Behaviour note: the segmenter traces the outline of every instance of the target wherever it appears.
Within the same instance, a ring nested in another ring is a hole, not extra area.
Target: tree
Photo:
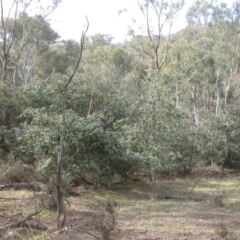
[[[146,32],[149,40],[151,44],[152,51],[152,55],[155,65],[156,70],[159,72],[161,68],[166,61],[169,48],[169,45],[171,30],[174,20],[177,14],[182,8],[184,4],[184,0],[171,1],[171,2],[163,0],[160,1],[156,0],[145,0],[145,2],[143,3],[138,2],[140,9],[145,17],[146,25]],[[162,57],[159,56],[159,48],[164,44],[165,49],[164,53]],[[164,31],[167,31],[166,37],[163,37]],[[157,26],[155,29],[152,24]]]
[[[14,86],[18,84],[26,83],[29,81],[33,80],[33,71],[37,55],[40,51],[38,47],[45,44],[45,45],[54,39],[54,40],[59,36],[50,27],[48,23],[45,21],[43,16],[29,17],[26,12],[31,5],[40,1],[25,0],[25,1],[16,0],[10,1],[9,10],[5,5],[3,0],[0,0],[0,7],[1,17],[0,36],[1,40],[0,47],[1,48],[0,61],[1,85],[2,107],[0,119],[2,124],[1,128],[6,128],[9,132],[15,119],[17,112],[13,109],[17,109],[14,92],[11,92]],[[57,7],[61,0],[54,0],[52,7],[49,6],[44,13],[50,13]],[[9,144],[7,144],[5,140],[6,136],[1,136],[4,148],[9,152]],[[11,100],[10,97],[14,97]]]
[[[12,57],[15,55],[18,60],[20,55],[25,51],[26,46],[34,41],[36,43],[39,39],[39,33],[43,36],[45,33],[45,39],[53,36],[55,40],[58,35],[51,30],[48,24],[44,19],[48,15],[56,8],[61,1],[59,0],[54,0],[52,7],[48,6],[45,12],[45,15],[38,15],[35,19],[28,18],[26,12],[31,4],[36,4],[40,1],[25,0],[27,1],[14,0],[11,4],[6,16],[5,15],[5,10],[8,11],[4,7],[3,0],[1,0],[0,4],[1,10],[1,35],[2,41],[1,45],[2,53],[0,57],[2,70],[1,72],[3,85],[7,84],[10,85],[15,80],[9,76],[9,69],[19,64],[17,61],[12,61]],[[13,48],[17,42],[20,43],[20,47],[14,51]],[[42,34],[40,28],[46,31]],[[29,34],[32,34],[31,39],[29,39]],[[14,66],[9,65],[14,62]],[[28,20],[32,20],[29,23]],[[20,8],[21,10],[22,13],[20,13]]]
[[[35,78],[40,79],[44,79],[48,81],[55,74],[64,74],[62,75],[68,74],[68,73],[74,65],[75,61],[75,60],[78,56],[79,48],[79,44],[73,40],[63,40],[61,41],[56,42],[58,43],[51,44],[45,49],[39,52],[37,62],[36,60],[35,69]]]
[[[42,55],[47,52],[50,47],[55,43],[59,36],[50,26],[48,22],[46,22],[42,16],[29,17],[26,13],[22,13],[17,20],[17,26],[15,32],[15,37],[14,46],[12,49],[11,63],[10,64],[14,71],[9,71],[12,75],[12,80],[13,84],[25,84],[29,83],[34,84],[35,80],[39,77],[39,72],[43,71],[44,66],[38,67],[38,63]],[[46,79],[53,72],[47,73],[49,75],[45,75]]]
[[[127,52],[122,48],[119,47],[114,49],[111,55],[111,58],[119,74],[123,76],[124,75],[130,71],[131,63],[131,59],[129,55],[128,56]]]

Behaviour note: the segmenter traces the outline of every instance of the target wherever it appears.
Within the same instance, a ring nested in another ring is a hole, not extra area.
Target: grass
[[[23,238],[26,239],[94,239],[90,234],[97,236],[101,235],[97,229],[96,226],[102,223],[107,214],[104,209],[108,200],[111,199],[117,203],[116,212],[117,225],[115,230],[111,232],[111,239],[133,240],[162,239],[166,240],[221,239],[236,240],[240,234],[239,226],[240,198],[240,178],[235,176],[231,176],[222,179],[212,178],[207,178],[199,180],[194,178],[169,180],[163,180],[153,183],[142,181],[136,183],[130,182],[110,189],[90,190],[85,190],[80,187],[72,190],[79,193],[80,197],[69,197],[68,201],[71,206],[67,206],[68,222],[68,232],[61,235],[53,235],[56,223],[56,217],[55,212],[47,211],[42,211],[40,219],[45,222],[53,231],[31,234]],[[26,206],[26,200],[19,200],[7,201],[1,199],[0,211],[5,213],[9,211],[12,213],[18,210],[29,208],[24,212],[31,213],[34,209],[33,205]],[[31,196],[31,191],[1,191],[1,197],[9,197],[21,198]],[[174,199],[165,199],[164,196],[174,196]],[[178,198],[178,196],[187,198]]]

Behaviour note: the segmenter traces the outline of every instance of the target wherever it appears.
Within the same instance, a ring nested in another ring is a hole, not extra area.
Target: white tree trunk
[[[218,70],[216,70],[216,92],[217,96],[216,103],[216,116],[218,116],[220,112],[220,97],[221,99],[220,92],[220,74]]]
[[[192,96],[193,106],[193,110],[194,118],[197,128],[199,125],[199,116],[198,105],[197,101],[198,103],[198,92],[199,91],[195,92],[195,85],[194,87],[194,91],[192,91]]]

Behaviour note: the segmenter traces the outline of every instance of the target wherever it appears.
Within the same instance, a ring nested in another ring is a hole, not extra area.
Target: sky
[[[89,21],[89,30],[87,35],[93,35],[98,33],[111,35],[114,37],[113,42],[124,42],[127,37],[128,27],[130,25],[134,26],[136,30],[138,25],[144,24],[143,17],[138,5],[138,0],[62,0],[62,2],[48,18],[48,20],[54,30],[60,35],[62,39],[72,39],[78,41],[80,40],[81,34],[86,24],[86,20],[85,16],[87,16]],[[185,16],[188,8],[196,1],[194,0],[185,0],[186,3],[184,8],[179,13],[173,25],[172,32],[178,31],[186,26],[186,20]],[[38,6],[33,6],[30,10],[33,14],[40,9],[42,5],[49,5],[53,0],[40,0]],[[9,7],[13,0],[3,0],[4,7]],[[234,0],[218,0],[226,3],[230,6]],[[123,9],[127,9],[127,12],[125,12],[119,16],[118,12]],[[133,25],[132,20],[134,18],[138,22]]]
[[[89,20],[89,30],[87,35],[93,35],[99,33],[112,35],[114,37],[113,41],[118,42],[122,42],[126,39],[129,25],[132,24],[132,18],[138,19],[142,18],[142,14],[140,10],[138,5],[137,0],[62,0],[61,5],[51,14],[50,21],[52,28],[56,30],[62,38],[66,39],[72,39],[77,40],[80,38],[81,32],[85,23],[86,23],[85,16],[87,16]],[[185,16],[184,12],[186,13],[185,8],[179,16],[174,26],[173,31],[179,30],[185,26]],[[118,11],[122,9],[127,9],[127,13],[124,13],[119,16]]]
[[[62,0],[62,2],[58,8],[51,15],[49,20],[53,29],[56,30],[63,39],[73,39],[77,41],[80,39],[81,33],[86,22],[85,16],[87,16],[89,20],[89,30],[87,35],[93,35],[99,33],[112,35],[114,37],[113,42],[124,42],[127,36],[128,27],[131,23],[133,18],[140,19],[142,15],[138,5],[137,0]],[[172,32],[178,31],[186,26],[186,20],[185,16],[188,8],[196,1],[194,0],[186,0],[185,6],[178,15],[173,25]],[[128,13],[124,13],[119,16],[118,11],[122,9],[127,9]],[[233,1],[234,0],[222,0],[222,2],[226,2],[230,7]]]

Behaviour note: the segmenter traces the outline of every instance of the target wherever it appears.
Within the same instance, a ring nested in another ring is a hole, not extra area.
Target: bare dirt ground
[[[33,217],[24,225],[9,229],[0,231],[0,239],[35,239],[79,239],[86,240],[91,239],[156,240],[191,240],[196,239],[201,240],[218,240],[222,239],[237,240],[240,235],[240,220],[239,216],[240,210],[240,177],[236,176],[231,176],[222,178],[205,178],[200,180],[196,178],[186,179],[163,180],[153,183],[147,181],[131,182],[109,189],[85,189],[83,186],[72,188],[71,191],[75,195],[66,197],[67,217],[67,225],[64,231],[60,234],[56,232],[56,211],[44,210],[38,215]],[[37,193],[33,199],[33,192],[28,190],[5,190],[0,192],[0,226],[6,225],[7,221],[18,221],[41,207],[44,194]],[[106,208],[108,200],[114,203],[114,214],[110,215]],[[107,234],[105,230],[111,227],[112,221],[112,215],[114,215],[115,221],[114,229]],[[38,223],[43,228],[38,230],[33,227],[32,222]]]

